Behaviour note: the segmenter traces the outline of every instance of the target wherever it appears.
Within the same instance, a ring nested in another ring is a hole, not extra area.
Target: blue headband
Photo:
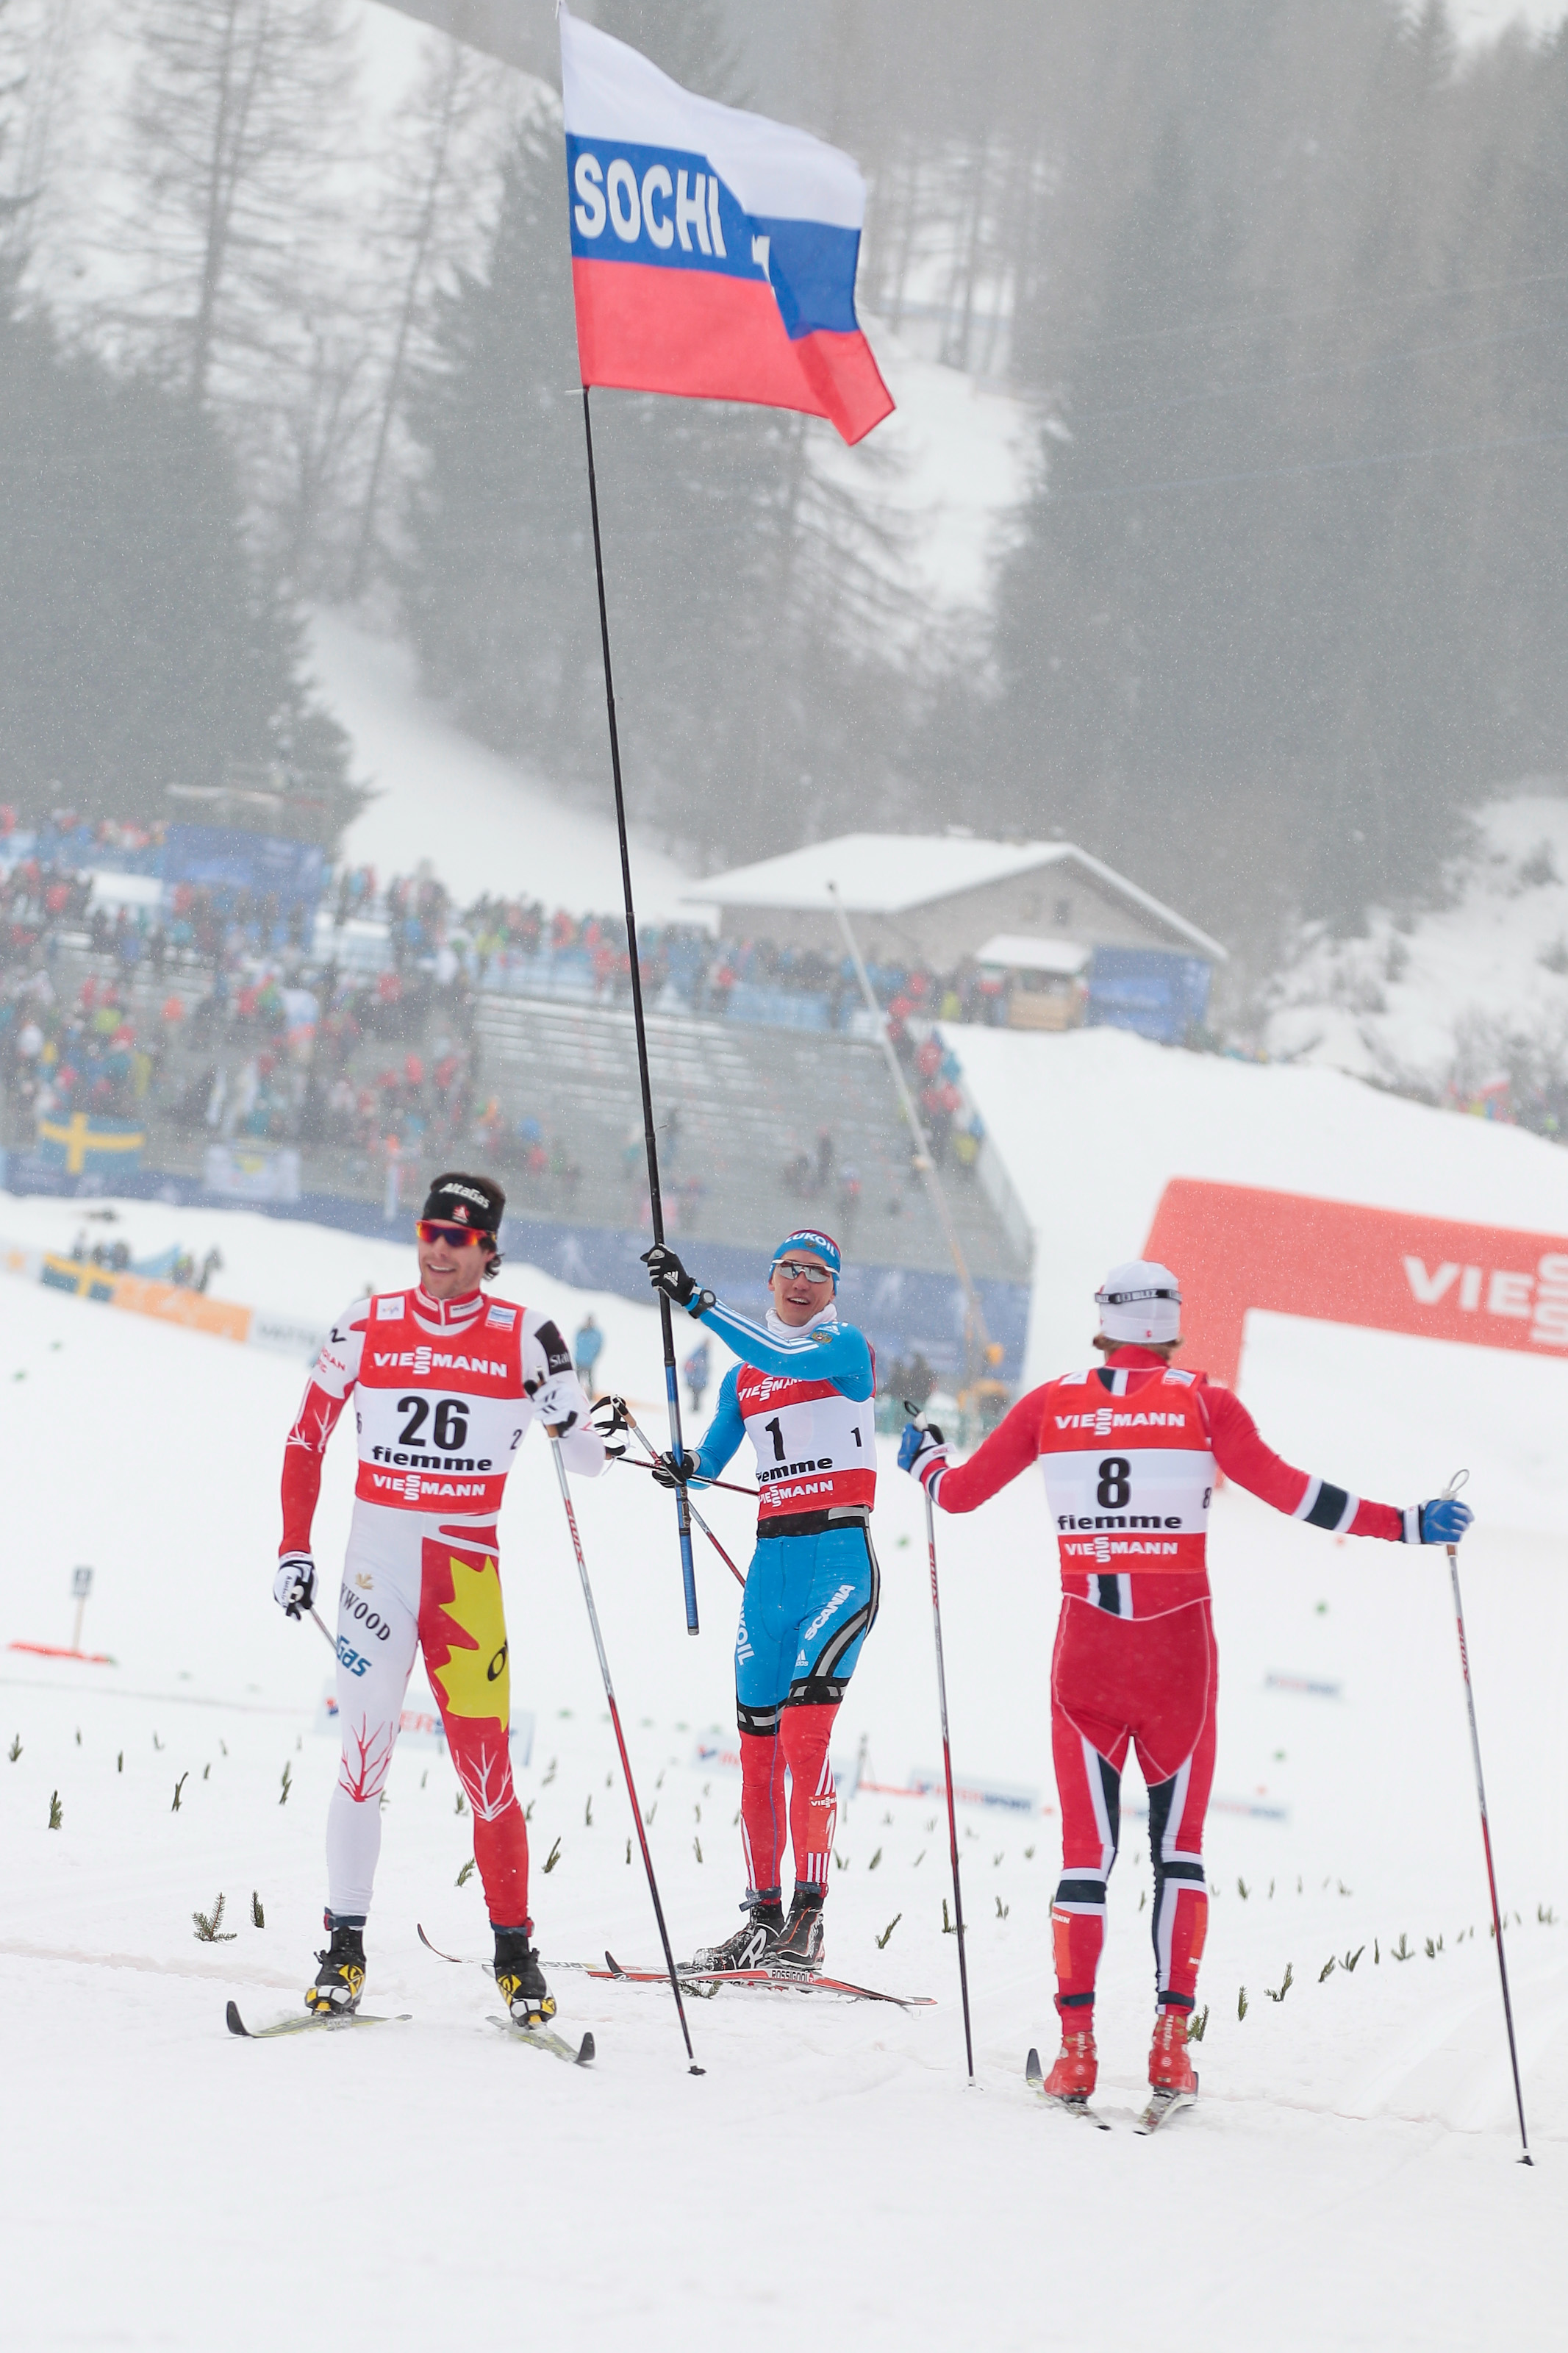
[[[838,1247],[831,1238],[816,1229],[798,1229],[787,1237],[777,1248],[770,1263],[774,1267],[794,1250],[809,1250],[828,1267],[837,1280],[841,1274],[841,1258]]]

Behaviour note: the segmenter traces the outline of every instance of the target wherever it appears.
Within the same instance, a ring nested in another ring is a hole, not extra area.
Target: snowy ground
[[[354,776],[372,783],[377,795],[344,837],[342,855],[349,864],[372,862],[383,877],[413,871],[424,859],[462,904],[484,892],[530,896],[581,913],[613,909],[620,904],[620,877],[614,819],[570,787],[509,761],[466,734],[417,691],[413,656],[394,642],[370,635],[342,612],[319,609],[311,618],[311,669],[327,706],[352,739]],[[692,880],[663,853],[639,843],[634,868],[639,918],[648,922],[701,920],[681,899]],[[464,809],[463,823],[431,834],[431,808],[437,803]]]
[[[322,1825],[336,1750],[313,1726],[331,1661],[269,1600],[277,1464],[300,1366],[10,1281],[0,1288],[6,1546],[0,1555],[0,1641],[68,1641],[71,1567],[95,1566],[85,1643],[118,1663],[95,1667],[0,1650],[0,1978],[10,2125],[0,2158],[0,2250],[18,2345],[276,2348],[300,2332],[413,2348],[523,2331],[538,2342],[683,2348],[721,2332],[766,2347],[1125,2346],[1158,2302],[1172,2348],[1461,2347],[1549,2334],[1568,2275],[1549,2200],[1568,2114],[1568,1604],[1551,1446],[1525,1478],[1514,1423],[1558,1369],[1465,1351],[1255,1317],[1241,1388],[1287,1454],[1392,1501],[1439,1485],[1462,1439],[1482,1520],[1465,1548],[1466,1598],[1538,2169],[1519,2168],[1444,1561],[1322,1537],[1223,1491],[1213,1541],[1223,1681],[1201,2108],[1150,2144],[1127,2130],[1148,2044],[1151,1983],[1135,1771],[1100,2008],[1108,2136],[1042,2114],[1022,2089],[1026,2049],[1052,2043],[1047,1915],[1058,1856],[1044,1698],[1056,1586],[1032,1481],[941,1533],[949,1687],[959,1774],[1038,1789],[1037,1816],[961,1810],[979,2087],[966,2086],[940,1807],[863,1788],[841,1812],[828,1951],[837,1969],[938,2003],[914,2013],[780,1993],[692,2005],[700,2080],[688,2076],[668,1995],[555,1973],[563,2024],[598,2038],[591,2075],[500,2042],[485,1979],[430,1959],[414,1932],[477,1957],[486,1943],[468,1823],[440,1751],[405,1746],[390,1784],[367,2004],[409,2024],[246,2050],[222,2026],[230,1994],[257,2023],[294,2010],[319,1940]],[[1532,1139],[1389,1102],[1333,1075],[1197,1061],[1110,1034],[1056,1039],[958,1038],[1044,1239],[1034,1371],[1081,1357],[1093,1275],[1140,1240],[1165,1176],[1205,1173],[1562,1228],[1568,1161]],[[727,1929],[740,1887],[735,1778],[695,1758],[701,1736],[727,1730],[735,1594],[721,1564],[700,1553],[701,1638],[685,1635],[667,1505],[629,1472],[613,1471],[577,1500],[674,1938],[685,1948]],[[550,1961],[655,1957],[657,1946],[551,1466],[527,1451],[502,1521],[518,1704],[538,1719],[529,1767],[538,1929]],[[940,1759],[920,1499],[886,1457],[877,1516],[883,1613],[840,1717],[839,1768],[900,1787]],[[220,1236],[228,1293],[303,1315],[405,1271],[394,1247],[244,1216],[126,1205],[121,1227],[139,1250]],[[608,1300],[616,1381],[656,1387],[653,1311]],[[339,1558],[348,1516],[349,1438],[338,1434],[317,1530],[323,1561]],[[51,1240],[70,1205],[5,1201],[0,1229]],[[205,1946],[192,1927],[222,1890],[233,1944]],[[720,1494],[710,1516],[743,1551],[747,1506]]]

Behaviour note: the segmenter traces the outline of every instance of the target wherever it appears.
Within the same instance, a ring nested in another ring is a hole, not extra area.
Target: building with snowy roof
[[[687,895],[691,903],[713,910],[721,933],[837,959],[843,953],[835,892],[868,963],[952,974],[971,965],[1004,995],[1012,1027],[1059,1029],[1084,1021],[1129,1028],[1167,1043],[1190,1039],[1205,1022],[1214,966],[1227,960],[1224,946],[1184,917],[1075,844],[997,842],[957,832],[935,836],[851,834],[709,878]]]
[[[837,956],[843,951],[832,891],[851,918],[862,951],[872,963],[926,965],[948,973],[996,940],[1062,943],[1091,952],[1101,947],[1172,952],[1211,966],[1227,960],[1225,947],[1173,909],[1077,846],[1067,842],[1001,842],[954,832],[931,836],[854,833],[706,878],[687,894],[690,904],[713,908],[722,932]]]

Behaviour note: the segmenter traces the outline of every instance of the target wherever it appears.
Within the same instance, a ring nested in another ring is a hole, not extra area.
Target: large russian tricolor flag
[[[829,418],[849,444],[861,438],[894,407],[855,315],[854,289],[867,189],[852,160],[808,133],[689,93],[627,45],[573,18],[563,5],[560,18],[576,323],[583,384],[776,406]]]

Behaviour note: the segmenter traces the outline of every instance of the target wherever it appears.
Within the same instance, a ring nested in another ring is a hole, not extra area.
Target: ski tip
[[[584,2067],[593,2063],[596,2055],[596,2048],[593,2033],[589,2031],[584,2034],[576,2058],[575,2063]]]
[[[249,2031],[244,2024],[236,2001],[231,1999],[227,2002],[226,2011],[226,2021],[228,2031],[237,2036],[250,2040]]]
[[[422,1923],[416,1923],[416,1932],[421,1942],[426,1947],[433,1952],[437,1949],[433,1945],[423,1926]]]
[[[613,1978],[619,1978],[624,1976],[625,1972],[616,1960],[613,1955],[606,1949],[605,1955],[605,1965]]]
[[[1031,2046],[1027,2054],[1025,2074],[1026,2084],[1035,2086],[1042,2084],[1044,2078],[1037,2048]]]

